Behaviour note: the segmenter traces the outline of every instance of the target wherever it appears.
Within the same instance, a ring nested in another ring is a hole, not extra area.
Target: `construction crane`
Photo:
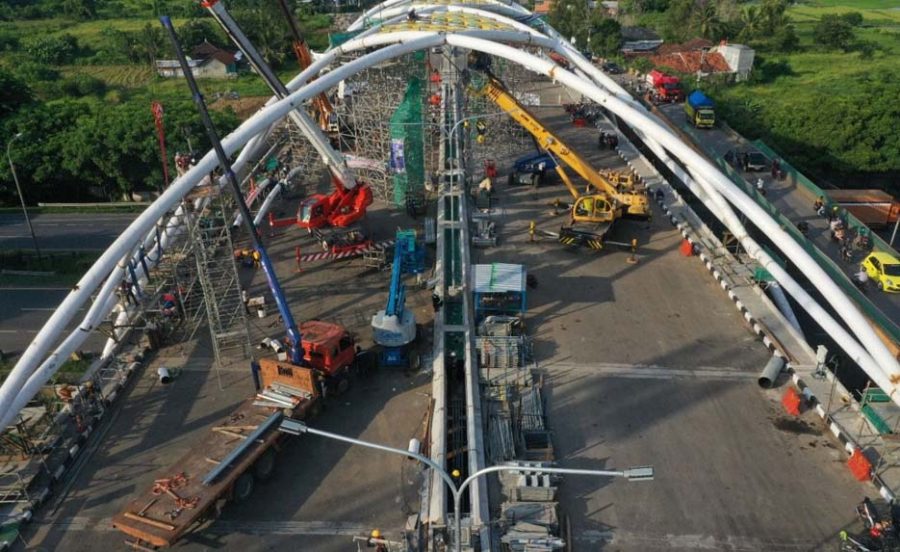
[[[278,4],[290,28],[292,36],[292,47],[301,70],[305,70],[311,65],[313,60],[311,52],[295,18],[286,0],[278,0]],[[317,114],[320,127],[323,131],[331,134],[338,133],[338,128],[333,106],[324,92],[323,92],[313,98],[313,105]]]
[[[308,229],[329,226],[345,227],[362,219],[373,199],[371,189],[367,184],[358,182],[340,153],[333,148],[329,140],[322,132],[321,128],[302,109],[298,108],[288,113],[292,120],[308,138],[329,168],[335,189],[331,194],[315,194],[302,201],[297,216],[297,225]],[[219,24],[227,35],[245,55],[252,66],[279,99],[285,98],[290,93],[227,11],[222,2],[218,0],[206,0],[202,4]]]
[[[270,478],[277,462],[276,455],[284,434],[278,430],[278,422],[285,417],[311,417],[321,410],[321,400],[328,383],[338,383],[338,392],[349,383],[346,374],[356,355],[354,342],[347,330],[338,325],[319,321],[306,322],[298,328],[279,283],[269,256],[258,234],[234,173],[218,137],[170,19],[164,16],[161,20],[170,39],[224,174],[227,187],[233,195],[254,249],[259,252],[259,259],[287,332],[291,357],[277,360],[265,358],[251,364],[256,391],[211,430],[196,437],[194,445],[156,478],[153,485],[138,491],[135,498],[112,518],[112,526],[128,536],[127,544],[136,550],[148,550],[175,544],[202,520],[214,518],[227,500],[246,501],[254,489],[255,481]]]
[[[646,219],[651,215],[646,190],[639,190],[632,186],[627,188],[622,181],[615,185],[592,167],[544,125],[512,96],[498,80],[485,70],[487,77],[481,86],[474,86],[476,92],[488,98],[532,135],[541,149],[552,155],[556,163],[555,169],[575,201],[570,206],[570,224],[562,227],[558,236],[559,241],[567,245],[584,246],[598,250],[603,248],[606,235],[617,220],[626,216]],[[562,166],[563,162],[588,182],[588,191],[593,187],[597,192],[581,194],[575,186]]]
[[[424,250],[417,240],[415,231],[407,230],[398,230],[396,236],[390,288],[386,307],[375,314],[372,319],[373,336],[375,343],[382,347],[380,362],[382,366],[393,367],[413,367],[414,361],[410,354],[410,344],[414,342],[417,336],[417,327],[414,313],[405,307],[406,290],[401,276],[410,273],[421,274],[424,269]]]

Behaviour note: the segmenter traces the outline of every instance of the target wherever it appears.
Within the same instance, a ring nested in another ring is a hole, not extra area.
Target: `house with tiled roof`
[[[232,78],[237,76],[238,66],[242,56],[240,51],[233,53],[218,47],[206,41],[192,49],[191,54],[188,58],[188,64],[195,78]],[[163,77],[183,77],[181,66],[177,60],[156,60],[157,73]]]

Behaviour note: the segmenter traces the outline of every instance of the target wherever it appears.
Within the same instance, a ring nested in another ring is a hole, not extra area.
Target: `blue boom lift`
[[[376,344],[382,347],[379,364],[386,367],[412,367],[415,363],[410,355],[411,345],[417,337],[417,328],[414,313],[405,307],[406,289],[401,277],[405,274],[421,274],[424,270],[424,262],[425,250],[417,239],[415,231],[409,230],[398,230],[396,236],[390,288],[386,307],[375,314],[372,319],[373,337]]]

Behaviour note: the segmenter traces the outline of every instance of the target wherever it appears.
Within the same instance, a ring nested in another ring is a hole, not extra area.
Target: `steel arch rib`
[[[866,355],[858,356],[861,362],[876,382],[898,402],[893,381],[899,374],[897,363],[867,324],[855,306],[800,247],[760,208],[714,167],[691,150],[670,132],[628,103],[552,63],[490,40],[522,42],[559,48],[560,41],[521,32],[491,31],[471,31],[447,34],[415,31],[382,34],[363,38],[352,46],[359,48],[395,41],[399,42],[355,60],[307,84],[283,100],[272,103],[249,119],[222,141],[227,153],[232,153],[309,98],[335,85],[340,81],[381,62],[419,50],[445,44],[481,51],[511,60],[533,71],[544,74],[606,106],[634,127],[647,134],[682,160],[702,182],[706,181],[770,235],[783,251],[809,274],[811,279],[841,314],[878,362],[867,362]],[[89,300],[90,292],[97,288],[119,260],[129,253],[129,244],[137,241],[206,174],[215,169],[216,163],[212,153],[208,153],[193,169],[175,181],[165,193],[133,222],[82,278],[43,327],[0,389],[0,422],[5,426],[58,367],[61,358],[50,358],[32,374],[31,370],[49,349],[79,308]],[[292,83],[299,84],[305,79],[298,76]]]

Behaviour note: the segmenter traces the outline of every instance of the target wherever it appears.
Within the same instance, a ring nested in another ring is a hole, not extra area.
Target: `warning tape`
[[[394,240],[390,239],[370,245],[344,251],[334,254],[330,252],[322,252],[311,254],[302,255],[297,258],[298,263],[305,263],[326,260],[337,260],[360,255],[366,252],[384,249],[390,247],[394,244]]]

